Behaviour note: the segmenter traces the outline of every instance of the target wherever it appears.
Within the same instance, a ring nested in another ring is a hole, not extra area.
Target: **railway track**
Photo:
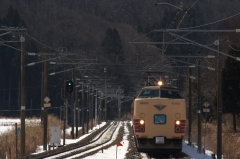
[[[116,142],[116,138],[117,134],[121,134],[121,130],[125,129],[121,126],[123,125],[116,121],[114,122],[110,122],[105,125],[98,133],[96,131],[87,141],[86,138],[85,138],[80,141],[80,143],[72,144],[64,146],[54,150],[48,151],[43,154],[38,154],[38,156],[32,155],[30,156],[32,157],[24,157],[24,159],[54,159],[59,159],[66,158],[70,159],[80,158],[84,158],[92,155],[115,144]],[[177,155],[164,154],[164,155],[161,154],[155,155],[140,153],[142,154],[137,155],[138,153],[136,149],[135,144],[130,144],[130,148],[131,152],[126,153],[126,157],[128,158],[135,159],[140,157],[144,158],[153,159],[194,159],[183,152]],[[134,139],[133,139],[132,135],[129,135],[128,141],[134,143]],[[128,127],[130,133],[132,129],[130,124],[128,122]],[[85,142],[81,142],[83,140],[85,140]],[[89,136],[91,135],[90,133]]]
[[[98,129],[97,129],[89,134],[88,136],[76,143],[71,144],[60,147],[56,149],[44,152],[38,154],[34,154],[22,157],[19,157],[19,159],[41,159],[55,155],[63,152],[68,152],[66,151],[72,150],[79,147],[79,146],[84,145],[87,143],[91,142],[94,138],[100,134],[110,126],[113,122],[109,121],[111,122],[108,122],[102,127]]]
[[[79,145],[79,146],[75,148],[64,152],[59,152],[61,153],[53,155],[46,157],[43,158],[46,159],[53,159],[72,158],[78,158],[85,157],[92,154],[93,152],[98,151],[102,149],[107,145],[105,144],[113,144],[111,143],[116,141],[112,141],[113,134],[117,131],[116,130],[120,128],[119,126],[119,122],[112,122],[102,133],[98,135],[89,142],[85,144]]]

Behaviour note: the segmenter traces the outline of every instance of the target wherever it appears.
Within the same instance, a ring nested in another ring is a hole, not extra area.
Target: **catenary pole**
[[[82,123],[81,121],[82,125],[82,135],[86,134],[85,133],[85,128],[84,115],[85,110],[84,107],[84,79],[82,82],[82,104],[81,108],[82,118]]]
[[[25,94],[25,57],[24,53],[25,49],[25,39],[22,34],[20,39],[21,43],[21,148],[20,146],[21,152],[21,157],[25,156],[25,111],[26,103],[25,99],[26,101]],[[21,39],[22,37],[22,41]]]
[[[222,157],[222,76],[221,59],[221,55],[222,54],[218,53],[218,85],[217,102],[218,100],[217,105],[217,159],[221,159]],[[218,50],[220,49],[219,47],[220,41],[219,39]]]
[[[92,85],[92,93],[91,106],[91,131],[93,128],[93,114],[94,108],[93,110],[94,106],[94,85]]]
[[[78,96],[78,92],[77,81],[75,77],[75,105],[76,111],[75,116],[76,130],[76,137],[78,137],[78,130],[79,120],[78,116],[79,112],[79,107]]]
[[[65,136],[66,132],[65,134],[66,130],[66,81],[64,77],[64,87],[63,85],[64,91],[64,100],[63,98],[64,102],[64,109],[63,122],[64,122],[63,127],[63,145],[65,145],[65,140],[66,134]]]
[[[47,136],[48,120],[48,108],[44,108],[43,117],[44,117],[43,122],[44,131],[43,136],[43,149],[46,150],[47,150]],[[44,65],[44,69],[43,76],[44,74],[43,81],[43,98],[47,97],[47,90],[48,92],[47,87],[48,83],[47,79],[48,81],[47,75],[48,77],[47,72],[47,63],[45,60],[43,67]],[[46,48],[44,48],[44,53],[46,50]],[[45,54],[44,59],[46,59],[46,55]]]
[[[106,78],[107,69],[108,68],[104,67],[105,78],[104,83],[105,81],[104,86],[105,88],[104,89],[105,93],[104,94],[105,99],[104,102],[104,119],[106,122],[107,118],[107,91]]]
[[[201,135],[201,110],[202,112],[201,105],[201,69],[202,68],[198,67],[198,153],[201,153],[202,146]],[[200,59],[198,59],[198,65],[200,65]],[[200,52],[198,52],[198,55],[200,55]]]
[[[74,138],[74,114],[75,110],[74,101],[74,88],[70,94],[71,94],[71,125],[72,129],[71,134],[73,140]],[[74,69],[72,69],[72,78],[73,86],[77,86],[74,84],[77,82],[74,81],[75,79]]]
[[[89,103],[90,105],[89,98],[90,100],[89,95],[89,91],[90,91],[89,87],[90,87],[88,82],[87,87],[87,133],[89,133]]]
[[[191,147],[192,141],[191,142],[192,137],[192,107],[191,103],[192,103],[191,99],[192,101],[191,96],[192,96],[191,93],[191,78],[189,78],[189,109],[188,107],[189,112],[188,115],[189,113],[188,126],[189,124],[188,129],[188,143]],[[191,76],[191,69],[189,66],[189,76]],[[190,57],[188,59],[189,64],[190,62]],[[189,56],[190,56],[191,52],[190,50],[189,52]]]

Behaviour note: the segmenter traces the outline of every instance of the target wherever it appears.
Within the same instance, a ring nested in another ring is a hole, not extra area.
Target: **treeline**
[[[237,16],[220,22],[215,22],[231,15],[237,14],[240,2],[236,0],[210,0],[212,1],[204,0],[199,1],[191,0],[183,0],[179,1],[171,0],[167,2],[183,8],[183,11],[167,5],[154,5],[160,1],[154,0],[150,1],[142,0],[124,0],[120,1],[112,0],[59,0],[12,0],[10,1],[0,0],[0,21],[1,25],[14,26],[19,27],[26,26],[28,30],[28,34],[43,43],[57,49],[64,46],[70,52],[75,52],[89,56],[100,55],[103,62],[114,63],[123,63],[127,61],[135,62],[134,56],[144,52],[143,46],[138,46],[128,43],[135,39],[139,41],[162,41],[164,35],[151,31],[155,29],[177,28],[210,29],[235,29],[239,25]],[[0,80],[0,106],[4,109],[15,109],[19,106],[18,102],[20,70],[20,56],[19,51],[3,46],[0,47],[1,65],[0,71],[4,75]],[[41,64],[36,66],[27,68],[28,75],[27,90],[27,99],[29,108],[31,104],[31,98],[33,108],[40,109]],[[129,71],[137,68],[133,66],[115,66],[108,68],[108,73],[117,77],[124,86],[125,91],[133,91],[129,88],[136,85],[141,76],[133,76]],[[61,105],[63,101],[59,101],[61,95],[59,86],[62,86],[63,80],[63,76],[71,76],[70,72],[65,74],[49,78],[50,93],[55,95],[54,99],[57,106]],[[165,54],[172,54],[187,55],[191,49],[192,55],[196,55],[200,47],[189,45],[165,45],[166,50]],[[203,92],[203,101],[207,99],[213,106],[217,88],[215,80],[210,80],[202,84],[202,88],[206,88]],[[208,45],[213,43],[220,36],[226,36],[226,34],[213,35],[211,34],[199,34],[195,33],[187,36],[189,38],[200,43]],[[38,52],[42,50],[43,46],[34,40],[28,39],[26,50],[33,52]],[[211,78],[216,79],[216,73],[210,73],[206,71],[202,72],[203,78]],[[217,66],[216,60],[212,61],[203,61],[202,64],[213,67]],[[230,40],[237,45],[238,41],[236,34],[228,34]],[[201,49],[201,55],[214,54],[208,50]],[[228,45],[221,45],[221,50],[228,52],[230,49]],[[171,36],[166,36],[164,41],[170,41],[174,39]],[[180,78],[181,81],[180,86],[187,82],[186,78]],[[196,82],[193,82],[194,93],[193,94],[196,98]],[[29,62],[36,60],[39,57],[28,57]],[[146,64],[138,68],[147,68],[150,62],[146,60]],[[103,67],[96,67],[99,71],[97,72],[103,72]],[[11,39],[10,35],[5,35],[3,39]],[[10,44],[15,47],[20,48],[19,44]],[[162,45],[154,45],[157,47],[162,47]],[[210,25],[204,25],[215,21]],[[185,57],[179,60],[187,60]],[[179,72],[184,73],[183,69]],[[195,76],[196,71],[192,72]],[[203,24],[203,27],[197,27]],[[179,62],[178,65],[184,65]],[[8,98],[11,93],[11,99]]]

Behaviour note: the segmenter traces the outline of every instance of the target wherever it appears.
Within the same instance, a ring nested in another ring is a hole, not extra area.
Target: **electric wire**
[[[5,46],[16,50],[21,52],[22,50],[19,49],[6,44],[2,43],[0,43],[0,45],[4,45]],[[28,59],[32,61],[39,61],[37,60],[33,60],[29,58],[25,57]],[[30,52],[24,51],[22,52],[27,53],[28,53]]]
[[[199,0],[197,0],[191,5],[192,6],[188,8],[185,12],[177,27],[176,29],[178,29],[180,25],[183,21],[188,12],[198,1]],[[164,48],[163,53],[164,54],[169,46],[169,44]],[[169,39],[172,40],[172,39],[173,38]]]
[[[10,112],[13,111],[22,111],[20,110],[0,110],[0,112],[5,111],[5,112],[10,111]],[[26,109],[25,111],[29,111],[33,110],[37,111],[38,110],[38,111],[43,109]],[[47,109],[59,109],[63,107],[61,107],[50,107]]]
[[[6,44],[2,43],[0,43],[0,45],[3,45],[9,47],[18,51],[22,51],[19,49]],[[26,52],[25,50],[24,52]]]
[[[7,91],[10,90],[19,90],[22,88],[9,88],[11,89],[7,88],[3,88],[5,89],[0,89],[1,90]],[[26,89],[33,89],[40,88],[43,86],[33,86],[29,87],[26,87]],[[52,87],[61,86],[61,84],[57,84],[53,85],[48,85],[48,87]]]
[[[232,50],[240,52],[240,50],[238,50],[234,48],[229,44],[228,45]]]
[[[180,25],[184,19],[189,10],[199,1],[197,0],[192,4],[192,6],[190,8],[189,7],[180,21],[176,29],[178,29]]]
[[[211,62],[207,60],[209,59],[205,59],[205,63],[206,62],[209,64],[213,64],[217,62]]]
[[[155,30],[153,30],[149,32],[131,41],[133,42],[145,36],[146,36],[154,31]]]
[[[49,48],[53,50],[58,51],[58,50],[51,47],[45,44],[44,44],[36,39],[32,37],[28,34],[25,32],[23,33],[28,36],[30,38],[37,42],[45,47]]]
[[[214,24],[220,22],[234,17],[238,15],[240,15],[240,13],[237,13],[237,14],[224,18],[213,22],[201,25],[192,27],[184,28],[178,28],[183,30],[186,29],[192,29],[201,27]]]

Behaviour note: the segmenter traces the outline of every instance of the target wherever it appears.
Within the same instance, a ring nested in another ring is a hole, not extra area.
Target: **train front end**
[[[177,153],[181,152],[182,148],[182,140],[184,136],[186,128],[186,106],[185,101],[180,95],[177,90],[172,89],[168,88],[162,88],[158,86],[152,86],[150,87],[145,87],[134,101],[133,106],[133,112],[132,116],[133,128],[134,131],[137,150],[140,152],[149,153]]]

